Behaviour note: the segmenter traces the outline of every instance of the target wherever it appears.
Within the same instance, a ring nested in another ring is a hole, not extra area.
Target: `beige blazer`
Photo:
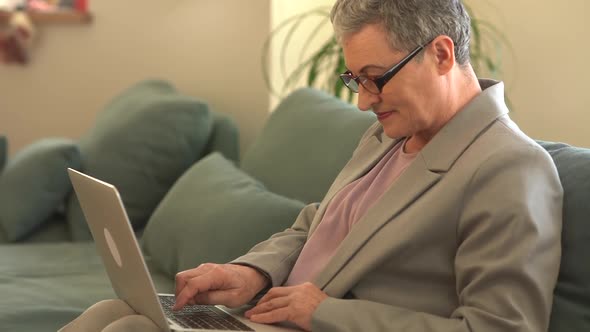
[[[481,80],[480,84],[486,89],[460,112],[424,147],[415,160],[354,227],[314,283],[330,296],[315,310],[312,323],[313,331],[484,331],[547,331],[553,291],[556,282],[560,258],[562,188],[552,159],[542,148],[520,131],[507,115],[502,83]],[[340,189],[367,173],[396,142],[385,135],[380,124],[376,123],[365,133],[351,159],[335,180],[321,204],[313,204],[305,207],[292,227],[255,247],[235,262],[254,266],[268,274],[274,286],[279,286],[286,280],[307,238],[321,221],[329,203]]]

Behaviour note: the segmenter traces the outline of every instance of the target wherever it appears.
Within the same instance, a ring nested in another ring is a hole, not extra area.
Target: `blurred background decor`
[[[19,64],[25,64],[29,62],[30,56],[30,52],[33,42],[35,34],[35,29],[28,14],[21,10],[16,10],[11,12],[8,22],[0,30],[0,62],[6,64],[10,64],[14,63]]]
[[[23,65],[29,63],[31,57],[32,47],[35,42],[38,29],[34,28],[36,24],[51,23],[83,23],[90,22],[92,17],[88,12],[88,0],[0,0],[0,63],[5,64],[12,64]]]
[[[7,11],[13,11],[21,9],[31,11],[49,11],[74,10],[84,12],[88,10],[88,0],[0,0],[0,10]]]

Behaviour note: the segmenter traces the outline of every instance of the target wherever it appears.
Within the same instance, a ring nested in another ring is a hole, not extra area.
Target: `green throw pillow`
[[[129,88],[113,99],[98,116],[95,126],[80,141],[84,172],[116,186],[121,194],[129,217],[135,230],[143,227],[159,202],[180,175],[201,157],[210,134],[212,118],[207,105],[203,102],[176,92],[173,86],[164,81],[148,80]],[[91,236],[81,209],[74,194],[68,204],[67,216],[74,241],[90,240]]]
[[[559,275],[555,290],[549,332],[567,332],[590,331],[590,265],[587,256],[590,251],[590,149],[574,147],[565,144],[539,141],[537,142],[550,153],[555,163],[564,190],[563,211],[562,246],[562,254]]]
[[[5,136],[1,135],[0,136],[0,175],[5,165],[7,153],[7,140]]]
[[[142,238],[144,251],[152,258],[155,266],[171,276],[179,271],[195,267],[204,262],[224,263],[232,260],[246,253],[250,248],[274,234],[291,226],[304,205],[300,202],[274,194],[266,190],[262,184],[247,175],[218,153],[214,153],[199,161],[182,176],[174,185],[158,207],[149,221]]]
[[[61,206],[72,187],[66,171],[68,167],[80,169],[80,155],[77,145],[68,139],[43,139],[26,147],[25,147],[9,160],[0,178],[0,224],[8,241],[17,241],[24,238],[35,230]]]

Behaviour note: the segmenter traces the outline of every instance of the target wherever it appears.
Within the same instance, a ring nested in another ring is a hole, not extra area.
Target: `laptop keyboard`
[[[166,316],[174,321],[179,325],[185,328],[209,330],[242,331],[255,331],[227,313],[214,306],[206,305],[200,305],[186,306],[182,309],[177,311],[172,310],[175,301],[174,296],[166,296],[160,295],[159,298]]]

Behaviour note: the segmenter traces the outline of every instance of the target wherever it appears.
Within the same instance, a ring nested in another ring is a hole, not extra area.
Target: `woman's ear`
[[[445,75],[454,67],[455,63],[454,42],[450,37],[442,35],[434,39],[432,43],[431,42],[431,47],[434,52],[436,65],[437,70],[440,75]]]

